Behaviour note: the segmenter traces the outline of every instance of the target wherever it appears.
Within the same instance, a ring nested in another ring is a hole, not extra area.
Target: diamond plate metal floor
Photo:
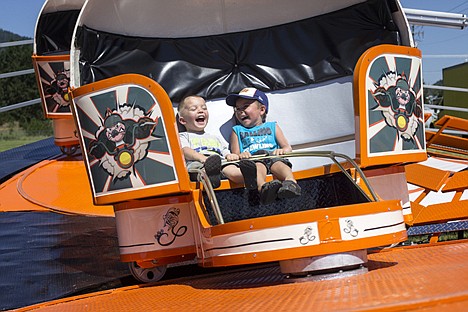
[[[368,265],[369,273],[328,280],[285,283],[277,265],[252,267],[156,283],[152,285],[134,286],[79,296],[18,309],[18,311],[255,311],[406,311],[414,310],[423,311],[465,311],[468,306],[468,241],[453,243],[440,243],[436,245],[416,246],[396,248],[370,254]]]

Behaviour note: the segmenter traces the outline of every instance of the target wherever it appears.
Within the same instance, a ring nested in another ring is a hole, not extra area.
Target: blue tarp
[[[46,139],[22,146],[5,151],[0,153],[0,182],[4,181],[14,174],[22,170],[43,160],[55,157],[61,154],[60,148],[54,144],[54,140],[53,137]]]

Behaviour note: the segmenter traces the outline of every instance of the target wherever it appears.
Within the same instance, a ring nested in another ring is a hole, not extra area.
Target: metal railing
[[[298,157],[323,157],[331,159],[341,172],[351,181],[355,188],[359,190],[366,200],[375,202],[379,201],[378,197],[370,183],[357,163],[347,155],[330,151],[309,151],[305,152],[292,152],[281,155],[276,155],[272,156],[264,155],[253,156],[249,159],[285,158]],[[197,173],[197,178],[203,185],[214,213],[215,217],[217,220],[218,224],[224,224],[225,222],[213,187],[204,169],[202,167],[201,168],[189,170],[190,173]],[[356,175],[354,178],[344,165],[337,160],[337,158],[341,158],[345,160],[345,162],[350,164],[352,169],[356,170]],[[239,162],[240,161],[227,161],[222,163],[222,167],[232,164]],[[364,190],[358,181],[362,181],[369,194]]]
[[[468,24],[467,17],[465,14],[455,13],[451,13],[434,11],[415,9],[403,8],[404,11],[409,23],[414,25],[429,26],[445,27],[449,28],[464,29]]]
[[[41,103],[41,98],[37,98],[27,101],[8,105],[4,107],[0,107],[0,113],[1,113],[29,106],[34,105]],[[0,79],[8,78],[13,77],[25,75],[34,74],[35,73],[33,68],[29,69],[17,71],[5,73],[0,74]],[[24,45],[31,45],[34,43],[33,39],[27,39],[29,40],[24,40],[9,42],[0,43],[0,48],[3,48]]]
[[[33,44],[33,39],[27,39],[29,40],[25,40],[9,42],[0,43],[0,48],[16,46],[22,45],[26,45]]]

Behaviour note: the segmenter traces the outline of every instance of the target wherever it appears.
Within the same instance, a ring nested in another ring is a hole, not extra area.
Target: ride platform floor
[[[13,175],[0,184],[0,212],[29,211],[38,211],[47,212],[51,211],[66,214],[72,214],[89,216],[114,217],[114,211],[112,206],[108,205],[104,205],[98,206],[93,204],[93,199],[89,182],[81,155],[75,156],[60,156],[55,159],[49,159],[43,160]]]
[[[300,281],[290,282],[281,275],[278,265],[270,264],[258,267],[245,267],[197,276],[186,277],[145,285],[130,286],[72,297],[21,308],[16,311],[176,311],[414,311],[468,311],[468,241],[456,242],[419,246],[399,247],[369,254],[368,259],[368,273],[357,275],[316,281],[304,279]]]
[[[35,162],[29,160],[29,151],[20,149],[7,153],[0,153],[6,162],[1,171],[0,204],[2,227],[0,262],[3,271],[0,286],[5,300],[12,300],[11,292],[17,295],[16,302],[8,305],[4,301],[2,307],[20,307],[16,311],[232,311],[409,311],[468,311],[468,241],[396,248],[369,254],[368,273],[332,279],[292,281],[284,278],[276,263],[255,266],[210,270],[197,270],[190,266],[191,273],[175,279],[168,279],[149,285],[134,285],[87,293],[49,301],[51,297],[56,298],[97,283],[101,283],[128,275],[118,258],[112,206],[94,206],[84,165],[80,157],[50,157],[57,154],[48,140]],[[36,298],[28,300],[32,289],[37,289]],[[22,307],[43,300],[44,302]],[[58,196],[65,193],[71,196]]]

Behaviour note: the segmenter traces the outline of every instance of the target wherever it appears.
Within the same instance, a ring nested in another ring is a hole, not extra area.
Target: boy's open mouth
[[[200,116],[195,119],[197,123],[203,123],[205,120],[206,119],[205,116]]]

